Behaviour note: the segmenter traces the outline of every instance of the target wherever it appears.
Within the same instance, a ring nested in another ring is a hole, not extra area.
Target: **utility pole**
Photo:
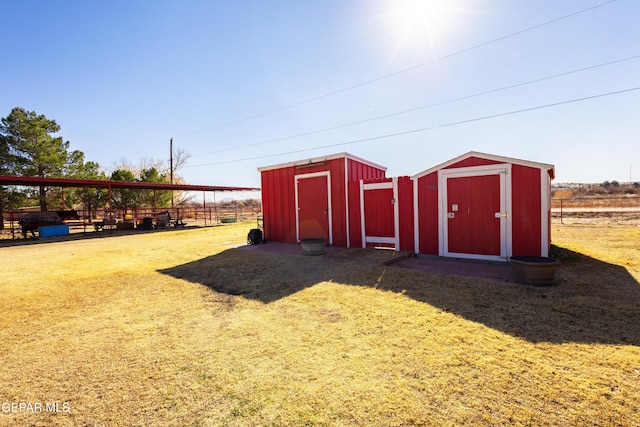
[[[171,138],[170,141],[170,183],[173,184],[173,142],[173,138]]]
[[[170,183],[173,184],[173,138],[171,138],[170,141]],[[173,190],[171,190],[172,194],[171,201],[171,205],[172,209],[174,207],[174,203]]]

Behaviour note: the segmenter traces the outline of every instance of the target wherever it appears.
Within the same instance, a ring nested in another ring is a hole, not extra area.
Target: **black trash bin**
[[[145,217],[143,218],[142,219],[142,223],[139,227],[140,229],[145,230],[153,230],[153,218],[151,217]]]

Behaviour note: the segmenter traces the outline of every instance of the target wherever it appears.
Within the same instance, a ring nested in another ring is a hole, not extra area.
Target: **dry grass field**
[[[125,236],[0,247],[0,361],[0,425],[55,426],[256,426],[561,425],[636,426],[640,418],[640,227],[582,226],[553,225],[554,254],[563,260],[556,287],[539,288],[510,283],[423,273],[382,265],[395,254],[386,251],[344,250],[309,258],[238,247],[253,224],[237,224],[215,228],[143,233]]]
[[[552,217],[555,222],[578,225],[579,224],[603,224],[640,225],[640,196],[635,194],[631,194],[600,197],[569,197],[573,190],[561,190],[555,192],[555,197],[551,199],[551,203]]]

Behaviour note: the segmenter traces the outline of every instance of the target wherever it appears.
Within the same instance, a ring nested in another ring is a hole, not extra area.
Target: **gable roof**
[[[259,167],[258,170],[259,172],[289,167],[302,166],[314,163],[324,162],[330,160],[346,158],[385,171],[388,169],[385,167],[358,157],[346,152],[338,153],[325,156],[321,156],[314,158],[305,159],[297,161],[278,164],[269,166]]]
[[[535,168],[547,171],[551,179],[554,179],[555,175],[555,170],[553,165],[549,164],[535,162],[519,159],[472,151],[430,168],[412,176],[411,179],[415,180],[439,170],[472,157],[495,161],[501,163],[508,163]]]

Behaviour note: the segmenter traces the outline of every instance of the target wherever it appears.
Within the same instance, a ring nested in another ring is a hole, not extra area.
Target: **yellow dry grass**
[[[251,223],[207,229],[176,231],[1,248],[0,389],[0,425],[201,426],[524,425],[637,425],[640,418],[640,272],[637,228],[554,226],[555,253],[564,261],[556,287],[538,288],[502,282],[430,274],[383,266],[394,253],[359,250],[332,252],[316,258],[232,247],[244,242]]]

